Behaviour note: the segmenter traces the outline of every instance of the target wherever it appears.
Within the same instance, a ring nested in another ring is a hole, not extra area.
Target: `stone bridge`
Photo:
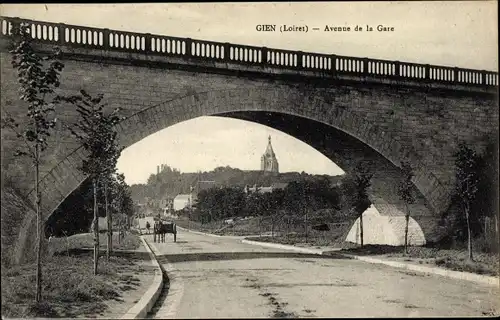
[[[449,207],[454,181],[454,152],[459,142],[464,141],[481,149],[489,137],[498,133],[498,109],[497,104],[498,74],[494,72],[410,63],[275,49],[68,25],[2,17],[1,22],[1,113],[19,118],[27,112],[19,99],[16,72],[10,65],[11,57],[7,51],[11,24],[23,21],[30,23],[37,50],[48,53],[55,46],[62,48],[64,68],[61,78],[60,94],[76,94],[81,88],[93,95],[102,93],[110,108],[121,107],[127,118],[118,125],[120,142],[125,148],[164,128],[195,117],[217,115],[253,121],[278,129],[307,143],[327,156],[348,173],[361,160],[375,172],[371,193],[372,202],[381,214],[396,216],[403,214],[401,203],[396,194],[401,160],[408,159],[415,169],[414,186],[419,195],[417,203],[411,206],[411,215],[422,229],[427,241],[434,241],[442,234],[437,223],[442,212]],[[43,160],[41,188],[43,195],[43,212],[46,219],[58,206],[85,178],[77,169],[86,154],[65,128],[78,117],[73,107],[66,105],[57,110],[59,122]],[[33,198],[33,169],[27,162],[13,156],[14,147],[19,142],[10,130],[2,128],[2,181],[8,176],[28,201],[16,227],[17,240],[13,242],[19,259],[26,248],[31,248],[36,218],[30,209]]]

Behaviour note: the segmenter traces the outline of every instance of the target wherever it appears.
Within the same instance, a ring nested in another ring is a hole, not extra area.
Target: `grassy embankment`
[[[114,303],[119,303],[124,292],[130,290],[135,290],[140,284],[140,280],[134,275],[145,271],[141,265],[129,257],[118,254],[113,255],[108,262],[102,255],[99,262],[99,275],[93,276],[93,256],[91,250],[77,250],[83,248],[89,248],[93,246],[93,239],[91,234],[81,234],[65,238],[54,238],[48,245],[48,252],[44,259],[43,268],[43,302],[39,304],[34,303],[35,289],[36,265],[32,263],[2,269],[2,317],[95,317],[101,315]],[[122,242],[118,244],[117,234],[114,239],[114,248],[120,250],[133,250],[141,246],[141,242],[137,235],[127,232]],[[104,234],[101,234],[100,247],[104,250],[106,243]]]
[[[425,264],[437,266],[456,271],[460,271],[492,276],[499,276],[499,258],[498,254],[481,252],[477,250],[474,253],[474,261],[468,261],[468,249],[460,248],[456,248],[452,249],[427,246],[421,247],[409,247],[409,255],[403,255],[403,246],[367,245],[362,248],[352,248],[341,251],[344,253],[375,256],[395,260],[406,261],[421,264]]]

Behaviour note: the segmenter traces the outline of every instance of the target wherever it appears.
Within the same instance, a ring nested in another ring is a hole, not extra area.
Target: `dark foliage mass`
[[[52,235],[57,236],[72,235],[77,233],[88,232],[93,218],[93,193],[91,180],[87,178],[78,188],[73,191],[48,219],[45,229],[45,237]],[[123,175],[117,175],[115,179],[111,181],[108,190],[110,194],[111,203],[109,209],[114,217],[113,221],[116,225],[120,220],[124,220],[125,216],[132,216],[134,213],[134,207],[129,186],[124,181]],[[98,210],[100,218],[105,216],[103,188],[98,188]]]
[[[456,174],[460,176],[461,183],[457,183],[455,192],[452,199],[452,204],[449,210],[443,216],[443,224],[449,228],[450,232],[447,237],[445,237],[440,245],[451,246],[463,246],[468,240],[468,231],[467,216],[464,212],[465,207],[468,206],[470,232],[472,238],[477,239],[482,251],[498,251],[499,247],[498,240],[495,230],[495,223],[498,223],[498,139],[490,141],[484,152],[480,153],[471,152],[471,148],[464,148],[461,159],[457,158],[457,164],[461,164],[461,170]],[[469,190],[473,184],[475,190]],[[475,183],[467,183],[470,180]],[[473,165],[468,165],[470,161]]]
[[[276,217],[286,215],[304,215],[308,211],[317,211],[322,209],[339,208],[340,202],[340,196],[338,188],[330,183],[327,178],[317,178],[311,181],[305,179],[291,182],[283,189],[276,189],[268,193],[253,192],[247,195],[242,187],[233,187],[213,188],[201,191],[198,196],[196,208],[192,213],[191,219],[204,222],[229,218],[251,216]]]

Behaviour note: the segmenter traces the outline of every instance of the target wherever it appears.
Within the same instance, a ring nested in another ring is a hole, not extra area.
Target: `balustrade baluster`
[[[226,42],[223,45],[223,60],[226,61],[230,61],[230,43]]]
[[[64,23],[60,23],[57,25],[58,31],[58,43],[62,46],[64,46],[66,43],[66,38],[65,40],[66,34],[66,28],[67,28],[65,24]]]
[[[191,56],[192,54],[192,46],[193,40],[191,38],[187,38],[185,41],[185,51],[186,49],[185,53],[187,56]]]
[[[302,51],[298,51],[297,53],[296,60],[297,58],[296,63],[296,67],[299,69],[303,69],[304,67],[303,63],[303,59],[304,53]]]
[[[110,47],[109,39],[110,37],[110,30],[106,28],[103,31],[103,43],[102,45],[103,49],[109,49]]]
[[[454,68],[453,69],[453,76],[454,82],[459,82],[459,71],[457,67],[456,67]]]
[[[262,47],[262,63],[265,65],[270,64],[270,61],[268,61],[268,52],[269,52],[267,47]]]
[[[369,59],[367,58],[362,58],[363,68],[363,74],[366,75],[368,74],[368,72],[369,66],[368,68],[369,63]]]
[[[147,52],[153,52],[152,45],[152,35],[150,33],[146,33],[144,37],[144,42],[145,40],[144,47],[144,51]],[[142,49],[142,45],[141,44],[140,49]]]

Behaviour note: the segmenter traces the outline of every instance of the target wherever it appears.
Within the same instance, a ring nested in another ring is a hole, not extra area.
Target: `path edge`
[[[327,255],[334,252],[347,258],[354,259],[370,263],[387,265],[392,267],[414,271],[427,274],[434,274],[460,280],[464,280],[486,285],[499,287],[500,283],[500,279],[498,277],[475,274],[474,273],[449,270],[443,268],[422,266],[397,261],[385,260],[351,254],[343,253],[338,250],[323,251],[318,249],[311,249],[282,244],[262,242],[243,239],[242,243],[280,249],[289,250],[306,253],[321,255]]]
[[[155,275],[152,283],[150,287],[138,302],[125,313],[120,319],[132,319],[145,318],[148,313],[152,308],[156,302],[161,292],[163,285],[163,274],[160,266],[155,256],[146,240],[141,235],[140,237],[151,259],[152,264],[155,268]]]

